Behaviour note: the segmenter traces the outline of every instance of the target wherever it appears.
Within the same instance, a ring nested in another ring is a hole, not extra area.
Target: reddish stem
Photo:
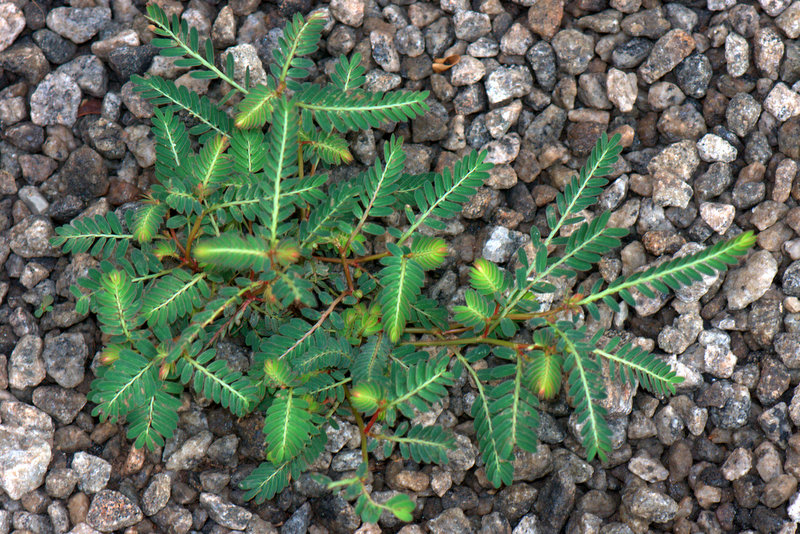
[[[364,431],[365,435],[368,435],[370,430],[377,420],[383,409],[379,408],[372,416],[365,428]]]
[[[489,335],[492,322],[496,317],[500,309],[500,304],[496,302],[495,309],[489,322],[484,332],[482,337],[486,337]]]

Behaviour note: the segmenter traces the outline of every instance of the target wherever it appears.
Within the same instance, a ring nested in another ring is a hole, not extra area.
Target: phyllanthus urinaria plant
[[[297,17],[285,27],[265,84],[236,83],[231,55],[218,67],[210,40],[200,44],[196,30],[153,5],[147,7],[157,47],[196,77],[217,80],[230,90],[218,104],[160,77],[134,78],[138,90],[156,106],[152,123],[157,145],[156,184],[135,210],[80,219],[59,229],[53,242],[67,252],[92,254],[100,263],[72,288],[78,311],[95,313],[106,342],[90,395],[95,415],[114,422],[125,420],[135,447],[161,447],[177,428],[181,393],[186,387],[238,415],[263,414],[266,460],[241,483],[248,499],[269,500],[310,466],[324,449],[333,414],[349,417],[359,426],[363,462],[353,474],[338,480],[320,479],[353,501],[364,522],[376,522],[384,511],[410,522],[416,503],[403,493],[381,503],[370,494],[369,454],[374,448],[418,462],[446,463],[455,441],[451,431],[440,426],[410,426],[410,419],[447,395],[449,386],[464,372],[476,394],[471,413],[487,479],[496,486],[513,482],[513,450],[536,451],[539,399],[556,397],[562,387],[576,412],[587,458],[605,458],[612,445],[603,407],[605,374],[663,396],[682,380],[662,358],[614,338],[602,344],[603,330],[588,334],[584,313],[599,317],[601,305],[620,311],[619,299],[633,305],[635,293],[652,298],[722,272],[755,242],[751,232],[608,283],[600,279],[589,287],[584,273],[619,245],[627,230],[608,227],[609,211],[584,219],[602,191],[620,151],[619,138],[602,136],[582,169],[546,211],[547,229],[531,228],[531,254],[518,250],[518,268],[509,271],[481,258],[472,267],[464,305],[455,307],[451,316],[441,304],[422,295],[427,272],[435,271],[448,255],[445,241],[420,229],[442,229],[489,175],[484,153],[471,153],[440,174],[407,175],[402,140],[392,136],[383,146],[383,158],[358,176],[331,183],[325,169],[352,161],[344,133],[415,118],[426,111],[427,92],[368,93],[361,88],[365,79],[359,56],[338,59],[327,86],[306,82],[323,26],[320,16]],[[252,350],[252,367],[244,373],[232,370],[214,350],[217,340],[234,338]],[[583,280],[559,302],[550,304],[558,276]],[[222,108],[236,94],[238,101],[232,119]],[[398,213],[402,224],[388,227],[383,221]]]

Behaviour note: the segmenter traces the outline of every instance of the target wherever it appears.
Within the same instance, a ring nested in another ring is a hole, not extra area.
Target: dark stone
[[[417,143],[429,141],[438,141],[444,139],[449,133],[448,129],[449,117],[448,113],[444,106],[436,100],[429,98],[427,102],[430,109],[425,113],[412,121],[413,142]]]
[[[30,122],[23,122],[4,129],[2,135],[4,139],[22,150],[29,152],[38,152],[41,148],[44,142],[44,129],[40,126],[34,124]]]
[[[281,534],[305,534],[307,531],[310,524],[311,516],[311,508],[310,503],[306,502],[292,514],[292,515],[284,524],[281,528]]]
[[[569,146],[575,154],[582,156],[588,155],[592,150],[596,144],[598,139],[606,130],[606,126],[600,123],[592,122],[578,122],[576,123],[570,123],[567,129],[567,141]]]
[[[108,189],[108,172],[102,157],[96,152],[87,146],[83,146],[72,152],[62,169],[62,177],[69,193],[73,194],[80,198],[87,200],[104,195]]]
[[[757,396],[762,405],[769,406],[778,401],[783,394],[789,387],[791,380],[791,376],[785,365],[780,361],[773,358],[768,358],[761,362],[761,370],[759,382],[756,391]]]
[[[559,139],[566,122],[566,112],[558,106],[550,105],[538,115],[531,123],[526,130],[524,136],[525,141],[529,143],[534,150],[539,150],[554,140]]]
[[[574,481],[563,470],[552,475],[541,489],[535,507],[541,520],[543,532],[560,532],[575,504],[576,488]]]
[[[479,501],[478,496],[475,491],[468,487],[462,486],[456,486],[445,493],[445,494],[441,499],[441,505],[442,509],[457,508],[467,511],[475,509],[478,505]]]
[[[44,28],[37,31],[32,34],[33,41],[37,44],[48,61],[58,65],[65,63],[71,59],[75,54],[77,50],[77,45],[48,29]]]
[[[48,213],[55,222],[64,224],[69,222],[85,208],[85,202],[73,195],[69,194],[56,198],[50,205]]]
[[[545,41],[539,41],[530,48],[526,54],[526,58],[534,72],[538,84],[545,90],[550,91],[554,88],[557,81],[557,70],[555,53],[549,43]]]
[[[531,509],[538,492],[533,486],[525,483],[517,483],[503,489],[496,495],[494,508],[512,523],[516,523],[520,519]]]
[[[297,13],[306,14],[315,6],[312,0],[278,0],[278,9],[281,15],[290,19]]]
[[[349,534],[353,532],[357,529],[361,522],[353,507],[348,503],[339,495],[328,494],[314,502],[314,516],[316,520],[334,534]]]
[[[653,46],[653,42],[648,39],[642,38],[634,38],[617,46],[612,53],[611,60],[614,66],[621,69],[632,69],[637,67],[648,57]]]
[[[675,72],[677,83],[686,96],[694,98],[701,98],[706,94],[712,75],[712,66],[710,61],[705,55],[696,53],[689,56],[676,66]]]
[[[28,39],[24,38],[19,40],[16,44],[0,53],[0,68],[8,70],[24,78],[32,86],[39,83],[47,74],[50,70],[49,64],[41,49]]]
[[[134,46],[123,46],[115,49],[109,54],[108,61],[111,68],[119,75],[120,79],[126,81],[134,74],[144,74],[150,66],[154,57],[158,54],[158,49],[150,45]]]

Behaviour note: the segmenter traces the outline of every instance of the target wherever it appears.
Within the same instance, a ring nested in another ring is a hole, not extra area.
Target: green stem
[[[400,345],[420,346],[462,346],[476,344],[487,344],[508,347],[514,349],[525,347],[533,347],[534,345],[516,343],[511,341],[502,340],[493,338],[475,337],[468,338],[448,339],[413,341],[402,342]]]
[[[207,212],[205,210],[196,218],[188,236],[185,248],[185,253],[187,261],[190,259],[191,247],[201,227],[202,218],[203,219]]]
[[[207,69],[211,71],[227,83],[243,94],[247,94],[248,91],[227,75],[216,67],[213,63],[209,63],[204,57],[183,42],[179,35],[174,34],[169,26],[162,26],[157,20],[147,17],[149,21],[157,26],[163,31],[179,46],[183,49],[185,53],[198,61]]]
[[[290,354],[293,350],[301,344],[321,326],[334,309],[342,300],[346,296],[350,294],[350,291],[344,291],[332,302],[314,325],[290,347],[276,359],[281,360],[287,355]]]
[[[346,399],[357,424],[361,438],[361,443],[362,459],[365,465],[368,465],[367,438],[364,421],[359,413],[355,408],[351,400],[351,393],[349,388],[345,385],[343,387]]]

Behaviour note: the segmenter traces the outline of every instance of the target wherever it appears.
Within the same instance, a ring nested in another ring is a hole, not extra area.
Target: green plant
[[[600,304],[619,311],[618,297],[633,305],[636,292],[651,297],[725,270],[754,243],[750,233],[606,284],[600,279],[548,308],[538,296],[555,291],[554,278],[576,279],[618,245],[627,231],[609,227],[607,211],[585,221],[585,210],[594,205],[621,150],[617,138],[601,137],[584,167],[547,210],[547,234],[531,228],[532,256],[520,249],[513,273],[480,259],[471,270],[471,287],[451,318],[440,304],[422,295],[426,274],[440,267],[448,252],[446,243],[419,230],[443,228],[442,219],[453,217],[487,177],[485,154],[471,153],[442,174],[405,175],[402,141],[394,136],[383,145],[383,159],[355,178],[330,184],[324,168],[352,160],[342,133],[415,117],[426,110],[426,92],[370,94],[359,88],[365,82],[359,56],[339,59],[328,87],[301,81],[314,63],[302,56],[314,53],[323,27],[321,18],[296,16],[284,31],[265,85],[236,82],[230,56],[217,68],[211,43],[200,44],[196,31],[152,5],[147,10],[157,37],[152,42],[198,78],[218,79],[231,88],[223,100],[242,94],[233,120],[216,104],[158,77],[134,79],[139,91],[157,105],[152,125],[157,143],[156,184],[137,209],[126,213],[124,224],[114,213],[79,220],[58,229],[54,242],[66,252],[91,253],[102,261],[72,288],[79,312],[94,311],[107,341],[90,395],[95,414],[112,421],[127,420],[129,437],[136,447],[162,447],[178,425],[179,395],[185,386],[242,416],[263,411],[266,460],[242,483],[248,499],[269,500],[317,459],[326,442],[325,426],[337,412],[353,418],[360,430],[363,464],[352,476],[326,483],[353,499],[364,521],[376,521],[384,511],[410,521],[415,504],[405,494],[380,503],[368,492],[368,452],[377,446],[416,461],[445,463],[455,440],[446,428],[409,426],[408,420],[445,396],[459,374],[466,372],[477,392],[472,411],[487,478],[496,486],[512,482],[513,449],[535,451],[538,397],[555,397],[565,375],[567,396],[577,411],[587,456],[604,458],[611,446],[603,409],[603,360],[611,376],[663,395],[682,380],[658,357],[615,339],[600,347],[601,331],[589,336],[582,311],[598,316]],[[245,373],[234,371],[215,353],[215,342],[226,337],[241,339],[253,352],[253,366]],[[406,218],[401,227],[385,226],[380,218],[399,213]],[[478,364],[492,355],[500,365]],[[197,152],[191,136],[200,137]]]
[[[40,305],[34,312],[35,318],[41,318],[44,314],[53,310],[53,306],[54,298],[52,295],[43,295]]]

